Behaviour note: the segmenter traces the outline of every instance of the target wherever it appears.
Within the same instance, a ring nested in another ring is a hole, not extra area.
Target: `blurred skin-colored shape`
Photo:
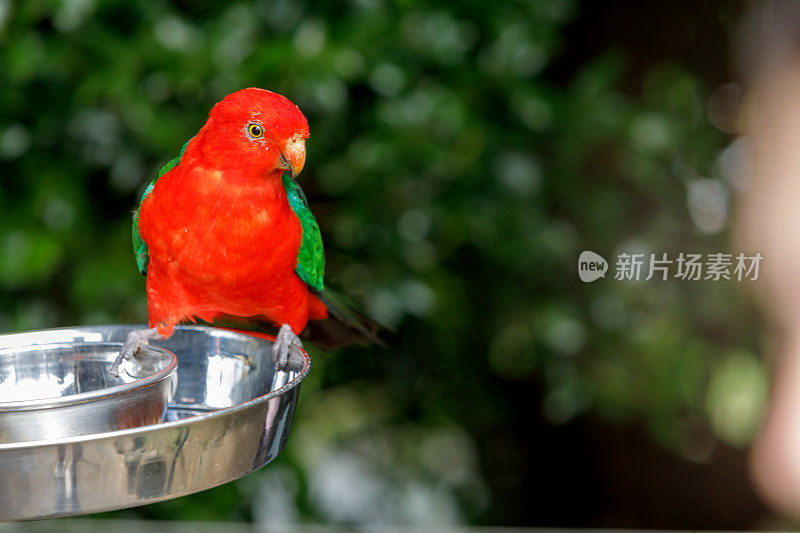
[[[800,59],[779,53],[769,53],[770,61],[761,67],[750,88],[745,114],[744,126],[751,157],[741,170],[746,178],[740,196],[737,236],[739,249],[760,252],[764,258],[757,287],[759,301],[777,333],[774,349],[773,382],[769,405],[753,447],[751,459],[753,478],[759,490],[768,502],[787,513],[800,517]],[[777,47],[770,52],[780,52],[783,48]]]

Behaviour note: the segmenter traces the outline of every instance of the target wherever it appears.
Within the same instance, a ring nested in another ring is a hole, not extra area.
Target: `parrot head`
[[[219,160],[219,166],[233,166],[255,170],[257,174],[281,176],[284,171],[289,171],[294,179],[304,167],[306,153],[305,141],[309,136],[308,122],[298,107],[285,97],[273,92],[257,88],[247,88],[230,94],[214,106],[203,129],[212,151],[209,155]]]

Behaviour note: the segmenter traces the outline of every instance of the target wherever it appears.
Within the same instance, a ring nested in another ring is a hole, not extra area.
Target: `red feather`
[[[262,317],[277,325],[288,324],[296,334],[303,330],[309,318],[325,319],[328,311],[295,272],[302,233],[299,221],[289,205],[281,179],[283,171],[278,165],[282,151],[292,139],[308,138],[308,124],[300,110],[287,99],[272,92],[250,88],[229,95],[212,109],[207,122],[187,146],[178,165],[159,178],[140,206],[138,223],[139,231],[148,248],[147,288],[149,321],[162,335],[169,335],[176,323],[197,318],[210,322],[221,316]],[[255,140],[245,136],[247,124],[258,121],[265,129],[263,137]]]

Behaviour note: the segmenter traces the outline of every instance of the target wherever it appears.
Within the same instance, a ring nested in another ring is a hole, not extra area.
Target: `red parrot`
[[[308,121],[296,105],[277,93],[251,87],[228,95],[213,107],[203,128],[185,144],[177,157],[164,165],[144,193],[133,220],[133,244],[139,270],[145,275],[150,329],[131,332],[113,369],[125,358],[129,358],[149,339],[170,337],[176,324],[188,321],[256,326],[271,324],[279,328],[272,351],[280,366],[285,365],[290,350],[303,348],[299,336],[309,322],[333,318],[376,343],[375,322],[348,308],[347,303],[324,286],[324,252],[319,228],[295,179],[305,164]]]

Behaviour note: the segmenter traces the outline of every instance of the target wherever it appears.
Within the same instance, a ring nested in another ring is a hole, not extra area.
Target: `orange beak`
[[[302,170],[304,166],[306,154],[305,141],[302,137],[296,136],[288,141],[280,155],[278,163],[278,168],[292,172],[292,178],[295,178]]]

